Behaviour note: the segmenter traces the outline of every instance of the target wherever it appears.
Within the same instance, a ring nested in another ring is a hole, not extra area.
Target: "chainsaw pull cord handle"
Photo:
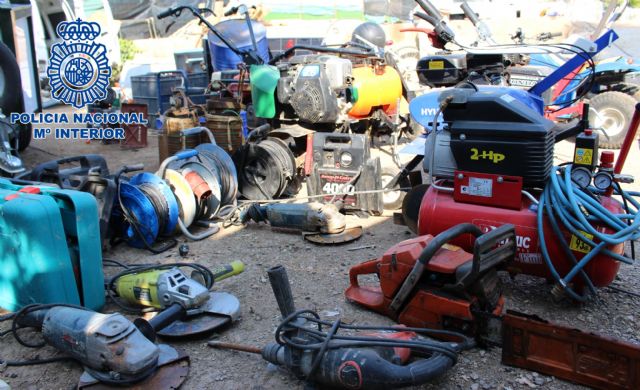
[[[442,232],[433,238],[422,251],[417,260],[413,268],[394,297],[389,307],[392,313],[397,316],[411,293],[415,288],[422,276],[426,267],[439,249],[450,241],[459,236],[465,234],[470,234],[477,238],[483,234],[481,229],[477,226],[471,223],[464,223],[452,227]]]

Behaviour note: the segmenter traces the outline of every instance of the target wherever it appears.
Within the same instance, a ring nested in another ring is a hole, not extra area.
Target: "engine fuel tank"
[[[374,108],[380,107],[386,114],[391,115],[395,114],[398,100],[402,98],[402,84],[400,76],[396,70],[389,66],[382,66],[376,67],[365,65],[352,68],[352,74],[354,79],[353,84],[357,94],[357,99],[349,112],[350,117],[358,119],[370,116]]]

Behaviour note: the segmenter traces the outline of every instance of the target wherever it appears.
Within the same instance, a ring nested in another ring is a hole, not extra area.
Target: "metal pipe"
[[[226,349],[240,351],[250,353],[258,354],[262,354],[262,349],[260,348],[246,345],[231,343],[216,341],[212,340],[207,343],[209,347],[220,349]]]
[[[614,167],[614,174],[620,174],[626,161],[627,157],[632,145],[633,144],[638,133],[638,129],[640,126],[640,103],[636,103],[635,110],[631,122],[624,141],[619,154],[618,158]]]
[[[624,140],[614,167],[613,174],[615,175],[620,174],[623,168],[627,158],[630,150],[636,138],[640,124],[640,103],[636,103],[634,114],[632,118]],[[606,191],[605,196],[611,196],[614,190],[613,186]]]

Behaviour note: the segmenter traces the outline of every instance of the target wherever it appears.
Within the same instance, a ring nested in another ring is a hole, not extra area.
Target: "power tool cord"
[[[105,286],[108,295],[112,302],[126,312],[138,314],[145,311],[138,307],[134,307],[123,304],[117,297],[115,284],[120,277],[127,275],[139,273],[154,270],[160,270],[178,268],[183,267],[192,269],[202,277],[205,287],[210,290],[213,286],[215,277],[212,271],[208,268],[202,265],[195,263],[183,263],[179,262],[175,263],[159,264],[148,264],[128,265],[113,259],[103,259],[103,263],[124,268],[124,270],[114,275],[105,282]]]
[[[571,165],[566,165],[562,167],[554,167],[549,181],[539,200],[537,219],[537,226],[540,238],[540,245],[544,261],[549,268],[554,279],[571,298],[584,303],[588,298],[588,293],[578,294],[570,284],[576,275],[580,274],[589,291],[595,295],[595,287],[590,279],[582,269],[594,258],[601,253],[623,263],[632,264],[634,260],[608,250],[606,246],[622,244],[627,241],[632,241],[640,238],[640,204],[634,197],[639,195],[633,192],[626,192],[619,186],[614,187],[616,195],[621,196],[627,203],[625,208],[626,214],[614,214],[578,186],[574,185],[571,180]],[[544,218],[545,214],[554,231],[555,237],[573,264],[573,268],[564,277],[560,276],[550,257],[544,232]],[[590,251],[578,261],[573,254],[571,249],[564,236],[560,233],[560,223],[574,236],[591,247]],[[613,233],[604,233],[597,230],[594,225],[606,226]],[[594,188],[591,192],[598,193]]]
[[[33,304],[25,306],[16,312],[0,317],[0,322],[10,320],[12,320],[11,329],[0,334],[0,338],[10,333],[14,336],[15,340],[21,345],[30,348],[40,348],[46,345],[44,341],[33,344],[24,341],[18,332],[21,329],[31,328],[32,327],[20,325],[20,320],[25,316],[33,311],[42,310],[55,307],[63,306],[86,310],[86,308],[77,305],[65,304]],[[15,367],[47,364],[51,363],[67,361],[76,361],[72,357],[66,356],[60,356],[41,359],[34,359],[18,361],[0,360],[0,366],[10,366]]]
[[[149,230],[145,225],[140,223],[135,215],[129,211],[129,209],[123,204],[120,188],[120,177],[116,178],[118,202],[122,210],[124,218],[130,225],[148,250],[154,254],[160,254],[171,248],[175,247],[177,244],[177,240],[173,238],[169,239],[154,247],[153,244],[148,242],[145,235],[143,234],[143,230]],[[158,219],[166,218],[167,219],[166,215],[158,215]]]
[[[359,348],[381,347],[406,348],[427,355],[441,354],[451,359],[454,365],[457,360],[457,356],[460,351],[472,348],[476,345],[473,340],[462,334],[450,331],[421,328],[365,326],[343,324],[339,319],[333,322],[323,321],[317,313],[311,310],[299,310],[292,313],[283,320],[276,329],[275,338],[278,344],[294,349],[303,350],[318,350],[309,372],[305,375],[310,378],[319,366],[325,353],[329,350],[334,349],[354,347]],[[390,339],[372,336],[355,336],[337,335],[340,329],[349,331],[362,330],[384,332],[392,332],[411,331],[415,333],[452,336],[462,341],[459,343],[445,343],[427,339],[415,340],[404,340]],[[298,331],[294,338],[287,335],[295,327]],[[305,326],[305,323],[313,323],[317,329]],[[330,327],[328,332],[323,332],[323,326]],[[304,333],[307,337],[300,335],[300,332]]]

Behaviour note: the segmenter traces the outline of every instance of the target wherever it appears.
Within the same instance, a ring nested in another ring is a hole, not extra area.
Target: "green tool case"
[[[96,199],[90,194],[44,186],[20,186],[0,177],[0,308],[13,311],[31,303],[64,303],[80,305],[95,310],[101,309],[105,301],[99,221]]]

